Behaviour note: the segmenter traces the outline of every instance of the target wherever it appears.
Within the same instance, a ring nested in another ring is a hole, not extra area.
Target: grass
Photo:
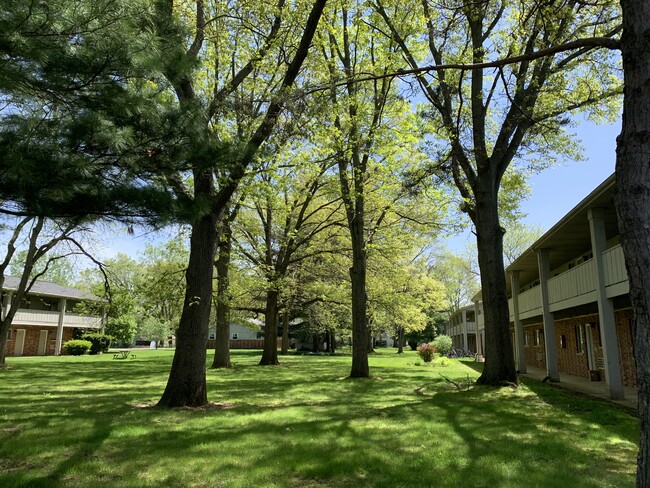
[[[516,388],[463,387],[478,376],[475,363],[453,360],[449,366],[415,366],[418,358],[411,351],[400,357],[390,350],[371,357],[372,379],[348,380],[350,357],[287,356],[280,367],[258,367],[259,351],[233,351],[234,370],[208,370],[209,399],[223,408],[166,411],[140,407],[156,401],[164,388],[172,357],[171,351],[138,351],[136,359],[114,361],[111,354],[92,357],[9,358],[9,368],[0,372],[0,486],[15,487],[325,487],[567,487],[633,487],[636,456],[637,418],[606,402],[582,397],[533,381]],[[461,385],[460,390],[442,376]]]

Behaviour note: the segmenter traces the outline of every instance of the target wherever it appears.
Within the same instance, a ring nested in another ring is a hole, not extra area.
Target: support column
[[[56,338],[56,342],[54,354],[57,355],[61,355],[62,349],[63,331],[63,327],[66,310],[66,298],[60,298],[59,303],[59,314],[57,331]]]
[[[468,350],[468,340],[467,319],[467,312],[466,310],[462,310],[461,316],[462,322],[462,335],[463,343],[462,347],[464,350]]]
[[[612,300],[606,297],[606,284],[603,253],[607,248],[605,228],[602,208],[593,208],[588,211],[593,257],[596,270],[596,283],[599,318],[606,381],[609,387],[609,392],[611,399],[624,399],[624,392],[622,383],[614,309]]]
[[[527,372],[523,337],[524,332],[519,313],[519,304],[518,300],[520,289],[520,270],[513,270],[511,273],[511,281],[512,297],[514,321],[515,343],[517,366],[519,373],[524,374]]]
[[[557,349],[555,327],[553,314],[550,310],[549,302],[548,281],[550,274],[549,253],[548,249],[541,249],[537,251],[538,257],[538,268],[539,272],[543,314],[544,336],[547,371],[547,375],[551,381],[560,382],[558,363],[558,353]]]
[[[474,301],[474,306],[476,334],[476,349],[477,357],[483,357],[484,353],[482,345],[482,339],[480,330],[479,325],[479,316],[480,304],[478,301]]]
[[[5,320],[4,319],[7,315],[11,306],[12,299],[13,297],[13,293],[11,292],[7,292],[4,296],[2,303],[1,319]]]

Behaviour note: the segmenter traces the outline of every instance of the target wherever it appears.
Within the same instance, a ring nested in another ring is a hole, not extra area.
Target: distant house
[[[230,324],[230,349],[263,349],[263,330],[260,322],[252,322],[250,326],[246,326],[238,324]],[[216,329],[212,327],[209,331],[208,344],[209,349],[215,347]]]
[[[74,328],[102,330],[103,318],[98,315],[90,315],[71,312],[78,303],[88,301],[103,302],[103,299],[79,290],[44,281],[37,281],[22,301],[9,329],[5,349],[6,356],[57,355],[61,353],[62,344],[72,338]],[[19,278],[7,276],[2,289],[2,311],[3,317],[12,300],[19,283]]]
[[[476,317],[475,305],[469,305],[461,308],[452,314],[445,325],[445,334],[452,338],[453,347],[473,352],[477,352]]]
[[[546,369],[548,377],[553,381],[560,381],[563,373],[606,382],[610,396],[614,399],[623,399],[623,386],[636,387],[635,364],[633,353],[633,316],[629,294],[629,284],[619,237],[616,213],[613,202],[615,178],[613,174],[549,230],[507,268],[512,343],[519,372],[525,373],[528,366]],[[478,327],[480,336],[484,330],[483,316],[479,314]],[[481,339],[478,352],[483,353]],[[480,302],[480,293],[475,299]]]

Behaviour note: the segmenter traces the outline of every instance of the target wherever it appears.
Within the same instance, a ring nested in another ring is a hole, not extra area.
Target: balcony
[[[59,312],[53,311],[32,310],[24,309],[19,309],[16,314],[11,325],[37,325],[52,327],[57,327],[59,320]],[[64,316],[63,327],[100,328],[102,325],[102,317],[96,316],[67,313]]]
[[[573,268],[553,277],[548,281],[549,293],[549,307],[551,312],[555,312],[584,304],[595,302],[597,298],[597,272],[594,260],[590,259]],[[603,258],[607,297],[611,298],[625,294],[629,292],[629,285],[621,246],[617,245],[603,253]],[[521,319],[542,315],[541,289],[537,286],[519,294],[519,311]],[[510,318],[514,321],[512,299],[509,299]]]

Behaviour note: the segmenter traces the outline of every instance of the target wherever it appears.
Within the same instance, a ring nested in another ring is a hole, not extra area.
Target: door
[[[50,333],[46,330],[41,330],[40,332],[38,348],[38,355],[46,355],[46,351],[48,339],[48,334]]]
[[[25,338],[25,329],[18,329],[15,331],[14,350],[14,356],[22,356],[23,354]]]
[[[588,366],[589,370],[593,370],[597,369],[596,366],[593,335],[592,326],[589,324],[585,324],[586,348],[587,357],[588,361]]]

